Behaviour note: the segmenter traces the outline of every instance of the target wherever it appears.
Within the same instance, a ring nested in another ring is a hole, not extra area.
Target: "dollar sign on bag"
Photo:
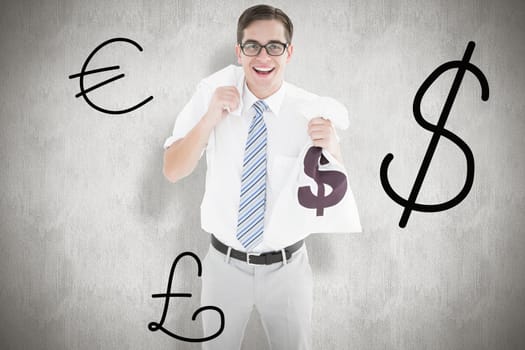
[[[489,88],[487,80],[479,68],[469,62],[476,43],[471,41],[468,44],[462,60],[446,62],[433,71],[422,84],[416,93],[413,104],[413,111],[415,119],[423,128],[433,132],[432,138],[428,147],[410,194],[407,200],[398,195],[392,188],[389,183],[387,174],[389,165],[393,158],[391,153],[387,154],[382,162],[380,170],[380,178],[382,186],[391,199],[405,208],[400,219],[399,226],[405,228],[412,210],[424,212],[435,212],[449,209],[460,203],[467,195],[473,183],[474,175],[474,157],[468,145],[456,135],[445,128],[447,119],[466,71],[470,71],[478,80],[481,86],[481,98],[484,102],[489,98]],[[467,164],[467,172],[464,185],[460,192],[453,198],[445,202],[436,204],[419,204],[416,200],[441,135],[447,138],[458,146],[464,153]],[[437,125],[425,121],[421,113],[420,107],[423,96],[435,80],[447,70],[457,68],[457,72]]]
[[[317,194],[312,193],[311,186],[303,186],[298,188],[298,200],[301,205],[307,208],[316,209],[316,216],[324,216],[324,208],[336,205],[344,196],[347,190],[347,183],[345,174],[341,172],[333,170],[329,170],[319,171],[319,162],[323,165],[329,162],[322,154],[322,147],[313,146],[308,149],[304,159],[304,170],[305,174],[314,179],[317,185]],[[329,195],[325,195],[325,184],[329,185],[333,189]]]

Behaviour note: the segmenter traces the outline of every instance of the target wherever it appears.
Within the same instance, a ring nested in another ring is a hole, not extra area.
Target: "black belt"
[[[282,251],[278,251],[263,253],[247,253],[240,251],[231,248],[230,257],[243,261],[251,265],[268,265],[279,262],[283,262],[283,256]],[[211,237],[211,243],[220,253],[227,254],[230,247],[221,242],[212,234]],[[301,240],[285,248],[284,247],[285,252],[286,260],[289,260],[292,256],[292,254],[298,250],[303,244],[304,240]]]

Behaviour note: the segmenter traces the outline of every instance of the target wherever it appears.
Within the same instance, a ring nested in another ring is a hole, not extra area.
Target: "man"
[[[165,142],[164,175],[172,183],[192,173],[205,150],[207,161],[206,187],[201,209],[202,228],[211,234],[212,243],[203,263],[201,305],[216,305],[225,313],[225,327],[222,335],[202,345],[208,349],[240,349],[247,322],[254,307],[258,310],[265,331],[272,349],[311,349],[312,275],[305,244],[302,239],[287,246],[272,246],[265,242],[264,228],[271,218],[272,208],[299,153],[308,142],[321,147],[342,163],[338,140],[330,121],[319,117],[308,121],[298,110],[298,105],[317,96],[284,81],[285,68],[293,56],[293,24],[282,10],[266,5],[259,5],[247,8],[238,20],[236,52],[238,62],[242,67],[230,66],[202,80],[190,101],[178,115],[172,135]],[[204,336],[215,333],[219,327],[219,319],[216,314],[203,312]],[[281,232],[293,241],[294,232]]]

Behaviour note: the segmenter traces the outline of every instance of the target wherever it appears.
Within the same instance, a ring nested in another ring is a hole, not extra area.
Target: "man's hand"
[[[236,109],[239,105],[240,101],[240,95],[238,91],[235,86],[224,86],[216,89],[212,97],[207,111],[204,117],[214,127],[231,111]]]
[[[234,86],[225,86],[216,89],[211,99],[207,112],[203,115],[198,123],[188,132],[184,138],[178,140],[167,149],[164,154],[164,161],[163,172],[165,176],[169,181],[174,182],[178,181],[191,173],[195,168],[209,139],[210,135],[214,128],[231,110],[235,110],[239,106],[240,100],[240,94]]]
[[[313,142],[313,145],[316,146],[321,147],[327,151],[337,159],[341,162],[343,162],[340,149],[339,143],[336,136],[335,131],[330,120],[325,119],[318,117],[310,120],[308,124],[308,133]]]

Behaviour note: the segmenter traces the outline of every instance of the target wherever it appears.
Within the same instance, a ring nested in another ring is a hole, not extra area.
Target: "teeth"
[[[258,71],[268,72],[272,70],[274,68],[263,68],[253,67]]]

